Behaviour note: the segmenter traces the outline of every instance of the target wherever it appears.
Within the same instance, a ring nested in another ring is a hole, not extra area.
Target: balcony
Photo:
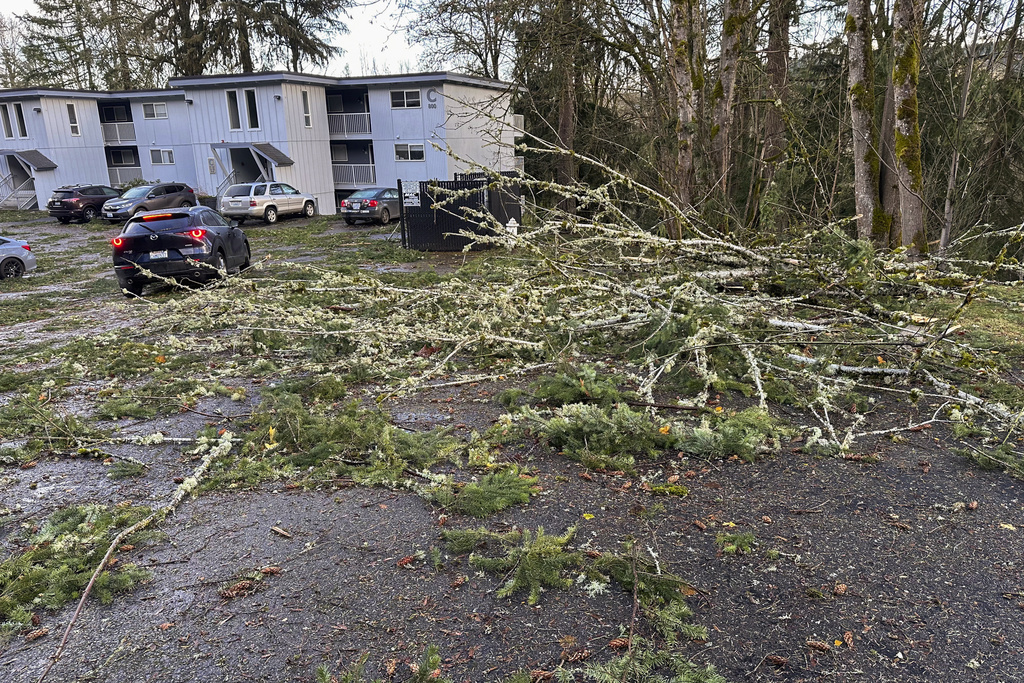
[[[375,166],[372,164],[359,164],[333,163],[333,176],[335,185],[352,186],[357,186],[362,185],[371,186],[376,184]]]
[[[360,136],[368,136],[371,132],[370,114],[368,112],[350,113],[334,113],[328,112],[328,117],[329,131],[330,135],[347,137]]]
[[[125,166],[121,167],[109,167],[108,170],[110,185],[114,187],[120,187],[124,184],[133,180],[139,179],[143,179],[141,167],[135,166]]]
[[[122,122],[120,123],[102,123],[103,138],[105,143],[112,144],[119,144],[136,141],[135,127],[133,122]]]

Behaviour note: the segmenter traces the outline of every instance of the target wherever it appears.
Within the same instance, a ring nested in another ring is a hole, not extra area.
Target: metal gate
[[[454,181],[420,181],[416,195],[419,202],[406,202],[402,180],[398,181],[402,221],[402,245],[406,248],[427,251],[461,251],[469,244],[473,250],[485,247],[471,238],[458,233],[463,231],[478,235],[494,235],[493,229],[482,226],[475,213],[488,212],[504,225],[513,217],[520,223],[522,216],[519,187],[515,185],[495,190],[489,189],[486,176],[457,174]],[[442,203],[443,207],[435,209],[431,207],[436,203]]]

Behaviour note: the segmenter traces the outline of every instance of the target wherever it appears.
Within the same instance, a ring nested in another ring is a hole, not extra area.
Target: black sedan
[[[203,206],[195,206],[162,211],[152,211],[139,213],[127,221],[120,235],[112,240],[114,269],[121,287],[127,295],[139,295],[146,284],[170,278],[179,281],[202,283],[248,267],[250,262],[250,246],[244,233],[234,222],[230,223],[214,210]]]

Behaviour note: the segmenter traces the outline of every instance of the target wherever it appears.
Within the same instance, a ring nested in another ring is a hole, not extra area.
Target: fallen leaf
[[[967,505],[968,509],[973,511],[977,509],[979,504],[978,501],[972,501]]]
[[[157,364],[162,364],[166,362],[166,357],[163,355],[158,355],[155,360]]]
[[[435,347],[428,344],[425,344],[420,350],[415,353],[415,355],[424,358],[428,358],[435,353],[441,350],[440,347]]]
[[[414,556],[407,556],[400,559],[396,562],[396,566],[401,567],[406,567],[410,565],[414,560]]]
[[[1000,523],[1000,528],[1012,531],[1016,531],[1016,527],[1014,525],[1006,523]]]
[[[174,626],[174,622],[164,622],[157,627],[161,630],[165,631]]]
[[[582,479],[589,481],[593,481],[593,476],[586,472],[581,472],[578,476]]]
[[[706,524],[699,520],[694,520],[693,525],[702,530],[706,530],[707,526]]]
[[[277,526],[272,526],[271,531],[280,536],[287,538],[292,538],[292,534],[285,530]]]
[[[540,681],[545,681],[552,680],[554,676],[554,671],[538,670],[534,670],[530,672],[530,679],[531,683],[534,683]]]
[[[735,523],[731,522],[724,522],[723,521],[722,526],[731,528],[735,528],[737,526]]]
[[[672,475],[667,478],[667,483],[671,484],[675,483],[680,479],[679,475]]]
[[[594,515],[589,513],[585,513],[581,516],[586,520],[590,520],[594,518]]]
[[[772,518],[766,515],[761,518],[763,523],[768,524],[772,524],[773,522]]]

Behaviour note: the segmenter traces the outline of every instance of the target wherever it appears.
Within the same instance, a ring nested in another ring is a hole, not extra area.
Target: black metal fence
[[[473,239],[458,233],[463,231],[478,235],[493,235],[493,230],[480,224],[479,212],[488,212],[504,226],[513,217],[520,223],[522,218],[521,195],[518,185],[504,185],[499,188],[488,188],[487,176],[483,174],[457,174],[454,181],[424,181],[419,183],[415,201],[407,202],[405,189],[400,179],[398,185],[402,206],[402,243],[405,248],[429,251],[461,251],[469,244],[473,250],[486,246],[475,243]],[[444,204],[439,208],[430,208],[437,203]]]

